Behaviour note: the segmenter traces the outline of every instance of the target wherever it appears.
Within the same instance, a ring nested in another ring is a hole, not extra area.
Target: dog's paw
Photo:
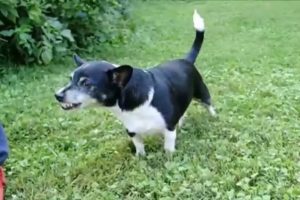
[[[168,148],[165,147],[165,153],[169,154],[173,154],[175,152],[175,148],[172,147]]]
[[[136,151],[135,156],[139,157],[140,156],[144,156],[142,157],[146,156],[146,152],[143,150],[139,151]]]
[[[208,112],[209,112],[212,117],[217,117],[217,114],[214,107],[210,105],[210,106],[207,107]]]

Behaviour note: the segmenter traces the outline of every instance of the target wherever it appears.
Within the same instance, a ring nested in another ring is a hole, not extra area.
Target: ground
[[[5,125],[10,142],[11,154],[5,166],[8,183],[6,199],[30,200],[79,199],[89,200],[102,199],[246,199],[264,200],[273,199],[300,199],[300,163],[299,159],[300,129],[300,50],[299,45],[300,31],[300,2],[286,1],[257,1],[253,2],[233,1],[208,1],[188,3],[177,1],[147,1],[133,5],[133,20],[136,25],[136,31],[126,45],[108,49],[104,58],[97,54],[89,55],[89,59],[105,59],[116,63],[131,64],[138,66],[152,66],[165,60],[182,57],[190,47],[194,37],[194,31],[192,27],[192,14],[195,7],[205,19],[207,29],[202,51],[197,61],[197,67],[201,72],[211,92],[219,117],[213,120],[202,107],[194,103],[189,109],[189,113],[185,123],[178,133],[177,150],[173,156],[168,156],[163,153],[162,138],[151,138],[146,141],[147,157],[137,159],[132,152],[130,140],[121,124],[109,113],[102,109],[92,109],[75,112],[64,112],[56,103],[53,94],[55,90],[68,81],[67,77],[75,65],[70,60],[45,67],[26,67],[17,72],[10,70],[0,79],[1,120]]]

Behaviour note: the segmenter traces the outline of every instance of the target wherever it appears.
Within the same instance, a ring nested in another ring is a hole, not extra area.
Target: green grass
[[[133,8],[133,19],[137,26],[136,30],[128,44],[107,50],[105,55],[89,55],[89,58],[102,58],[117,63],[125,63],[140,66],[152,66],[162,61],[180,57],[186,53],[193,41],[192,14],[194,8],[198,8],[205,19],[207,29],[205,43],[196,64],[202,73],[211,92],[219,115],[218,119],[212,119],[203,108],[193,104],[189,109],[189,115],[184,126],[178,133],[177,151],[171,158],[163,154],[162,139],[148,139],[146,143],[147,157],[137,158],[133,155],[131,142],[121,124],[109,113],[102,109],[94,109],[71,112],[63,112],[54,100],[53,92],[68,81],[66,77],[74,66],[69,59],[65,64],[56,64],[46,67],[23,68],[17,73],[10,71],[0,80],[1,120],[5,125],[10,142],[11,154],[6,166],[6,171],[8,182],[7,199],[31,200],[80,199],[88,200],[105,199],[242,199],[266,200],[270,199],[287,200],[300,198],[300,123],[300,47],[300,14],[299,10],[300,2],[285,1],[247,2],[228,1],[220,2],[210,1],[189,3],[183,2],[149,2],[137,3]]]

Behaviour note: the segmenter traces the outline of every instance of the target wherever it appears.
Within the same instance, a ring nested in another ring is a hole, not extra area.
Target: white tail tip
[[[204,25],[204,21],[202,17],[198,14],[197,10],[195,8],[194,12],[193,17],[194,28],[198,31],[202,31],[200,32],[204,31],[205,27]]]

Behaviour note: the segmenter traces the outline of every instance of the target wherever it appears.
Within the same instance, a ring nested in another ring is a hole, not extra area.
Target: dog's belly
[[[123,111],[118,107],[114,107],[112,110],[113,112],[117,117],[124,125],[129,132],[133,132],[137,134],[148,134],[161,133],[165,130],[166,126],[165,120],[164,119],[160,112],[154,107],[150,105],[143,105],[137,108],[136,108],[132,111]]]

